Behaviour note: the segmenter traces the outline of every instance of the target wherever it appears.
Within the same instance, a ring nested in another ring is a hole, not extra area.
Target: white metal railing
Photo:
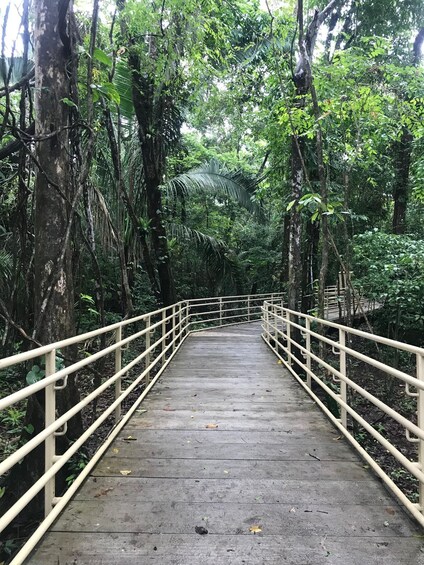
[[[325,287],[324,292],[324,318],[347,318],[346,287],[342,287],[338,284]],[[371,300],[359,294],[357,290],[353,292],[351,291],[350,307],[352,316],[372,311],[379,307],[379,305],[375,300]],[[315,305],[313,309],[308,312],[312,314],[316,309],[318,301],[318,295],[317,291],[314,295],[314,299]]]
[[[0,475],[4,475],[39,446],[44,445],[45,459],[45,472],[29,489],[0,519],[0,532],[4,530],[35,497],[44,490],[45,519],[12,561],[13,565],[22,563],[60,513],[153,386],[188,335],[205,327],[222,326],[260,320],[262,304],[265,300],[282,304],[283,296],[281,292],[254,295],[232,296],[189,300],[96,330],[0,360],[0,371],[15,366],[21,366],[24,375],[28,369],[28,362],[46,366],[44,378],[0,400],[0,412],[26,400],[33,395],[44,390],[45,414],[45,427],[0,463]],[[97,388],[89,393],[64,414],[58,415],[56,408],[56,393],[67,386],[67,381],[107,356],[113,356],[114,372]],[[69,488],[57,497],[54,480],[57,474],[93,434],[109,418],[114,418],[114,424],[107,438]],[[112,391],[109,405],[98,414],[94,422],[61,454],[56,453],[56,437],[65,433],[70,419],[87,407],[108,389]],[[106,337],[109,343],[105,348],[83,358],[62,369],[56,370],[56,361],[62,350],[71,346],[83,347],[100,336]],[[141,391],[129,409],[123,415],[122,404],[135,389]],[[125,361],[126,350],[131,347],[134,359]]]
[[[307,391],[331,420],[353,445],[370,466],[419,522],[424,527],[424,349],[341,325],[327,320],[321,320],[309,315],[295,312],[277,304],[265,302],[263,307],[262,324],[264,340],[298,381]],[[416,404],[417,416],[416,423],[388,405],[387,398],[378,398],[374,392],[356,382],[348,369],[350,360],[356,360],[381,372],[384,379],[394,379],[399,386],[404,386],[406,395]],[[353,424],[372,436],[411,475],[417,480],[417,502],[413,502],[395,483],[373,456],[365,450],[355,438],[351,428]],[[364,417],[352,405],[352,395],[359,395],[378,409],[379,413],[390,418],[399,426],[403,428],[409,441],[416,445],[415,461],[410,461],[395,444],[396,440]],[[410,374],[358,351],[351,346],[351,341],[360,339],[376,347],[398,352],[407,352],[415,361],[415,371]],[[315,391],[320,389],[338,404],[339,414],[335,416]],[[336,334],[335,338],[328,337],[325,333]]]

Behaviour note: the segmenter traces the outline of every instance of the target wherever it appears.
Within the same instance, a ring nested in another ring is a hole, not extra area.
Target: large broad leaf
[[[264,216],[263,209],[254,199],[254,193],[258,185],[259,179],[251,178],[241,171],[228,171],[216,161],[213,160],[184,174],[179,175],[167,182],[166,187],[170,196],[176,198],[189,195],[192,192],[205,192],[220,195],[225,195],[233,199],[250,212],[259,220],[263,220]]]
[[[120,97],[120,109],[121,115],[131,121],[134,116],[134,109],[132,97],[132,83],[130,70],[129,70],[127,65],[120,61],[116,66],[113,82],[116,89]]]

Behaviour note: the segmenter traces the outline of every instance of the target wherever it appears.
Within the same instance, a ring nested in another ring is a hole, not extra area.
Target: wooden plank
[[[76,494],[75,500],[86,500],[107,499],[112,505],[116,499],[149,502],[193,502],[197,503],[218,501],[225,503],[244,501],[246,503],[283,503],[291,505],[307,504],[326,505],[330,499],[333,504],[366,504],[383,505],[387,500],[387,495],[383,488],[375,481],[369,481],[366,475],[362,481],[335,480],[317,481],[314,477],[303,480],[271,479],[262,479],[260,482],[254,479],[181,479],[176,481],[172,478],[138,478],[133,476],[129,479],[123,476],[109,477],[97,477],[89,477],[83,489]]]
[[[141,459],[105,457],[97,466],[93,474],[97,476],[120,476],[122,470],[131,470],[131,475],[137,477],[171,477],[176,479],[183,478],[221,478],[225,479],[236,478],[252,478],[256,480],[269,479],[293,479],[304,480],[313,476],[316,481],[327,480],[335,480],[341,477],[352,481],[365,480],[369,473],[361,462],[331,461],[308,461],[307,466],[304,460],[286,461],[251,460],[220,460],[218,465],[217,460],[185,459]]]
[[[189,440],[183,443],[177,444],[167,441],[152,443],[141,442],[139,446],[134,444],[133,435],[129,434],[130,441],[115,441],[107,457],[116,459],[127,458],[194,459],[233,460],[254,460],[285,461],[302,460],[308,463],[312,460],[329,461],[339,460],[357,461],[356,455],[349,449],[339,446],[334,443],[326,446],[318,446],[313,441],[307,440],[296,442],[291,442],[287,445],[267,444],[265,437],[263,443],[255,444],[210,443],[206,440],[202,443],[193,443]],[[208,438],[212,435],[220,436],[220,434],[208,434]]]
[[[211,535],[249,535],[251,526],[260,525],[264,535],[279,535],[284,524],[284,531],[287,536],[294,536],[301,531],[303,536],[324,536],[330,532],[335,536],[366,535],[370,537],[383,536],[411,536],[420,534],[419,530],[407,519],[397,505],[384,506],[368,505],[331,505],[264,503],[239,503],[205,502],[200,504],[176,502],[136,502],[130,499],[124,500],[114,500],[112,506],[105,497],[89,501],[72,501],[53,527],[51,531],[96,532],[127,532],[181,534],[195,533],[195,527],[205,527]]]
[[[206,442],[210,445],[215,443],[256,444],[264,441],[268,444],[279,444],[289,445],[293,442],[296,443],[302,439],[308,439],[320,447],[320,444],[326,445],[331,442],[340,447],[344,446],[351,451],[349,444],[338,435],[336,430],[331,428],[323,430],[293,430],[289,428],[287,430],[269,431],[248,431],[247,433],[242,431],[214,430],[203,429],[201,430],[174,430],[142,429],[134,428],[131,421],[117,439],[115,445],[117,447],[119,442],[125,442],[128,434],[146,443],[156,443],[168,442],[174,445],[183,442],[192,442],[201,443]],[[287,434],[290,435],[290,444],[284,436]]]

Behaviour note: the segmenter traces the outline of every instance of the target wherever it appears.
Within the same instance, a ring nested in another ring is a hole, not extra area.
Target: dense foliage
[[[85,3],[76,3],[71,24],[70,85],[58,104],[67,107],[68,148],[73,164],[68,193],[73,199],[67,243],[72,249],[73,298],[79,331],[179,298],[222,293],[227,294],[283,289],[297,281],[296,303],[305,308],[313,288],[334,282],[339,270],[351,271],[373,296],[381,294],[400,328],[417,327],[412,316],[393,314],[392,302],[382,280],[373,279],[370,267],[365,278],[364,261],[351,265],[351,236],[373,229],[396,233],[414,265],[414,279],[421,276],[412,241],[422,237],[423,92],[421,6],[418,2],[385,2],[379,9],[386,16],[375,18],[375,4],[363,2],[358,12],[355,3],[332,2],[311,13],[306,5],[302,18],[293,18],[294,3],[225,2],[172,0],[157,6],[154,2],[129,0],[100,6],[96,1],[90,14]],[[9,345],[31,335],[38,340],[37,285],[34,270],[34,228],[41,218],[34,217],[36,180],[40,173],[40,154],[49,147],[40,135],[34,152],[34,61],[30,40],[34,24],[31,15],[38,5],[25,0],[20,6],[22,39],[15,40],[13,27],[18,11],[1,9],[4,25],[0,97],[2,120],[0,131],[1,216],[0,239],[2,341],[5,353],[13,352]],[[420,302],[421,285],[411,282],[407,293],[412,302]],[[370,241],[356,238],[356,253],[365,258]],[[310,62],[304,69],[302,40],[309,50]],[[312,35],[313,22],[322,29],[319,36]],[[374,247],[387,244],[374,234]],[[309,84],[299,78],[306,68]],[[297,266],[292,273],[289,256]],[[294,248],[296,228],[300,239]]]

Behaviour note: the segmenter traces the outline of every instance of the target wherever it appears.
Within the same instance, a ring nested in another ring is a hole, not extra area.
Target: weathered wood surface
[[[424,564],[423,534],[384,489],[297,384],[281,366],[259,337],[259,324],[253,324],[198,333],[190,337],[127,427],[116,440],[91,476],[28,561],[34,565],[128,564],[197,565],[201,564],[298,565],[341,564],[345,565]],[[196,534],[196,527],[206,528],[208,534]],[[260,532],[252,533],[249,528],[259,526]],[[121,471],[131,471],[130,475],[122,476]],[[211,423],[219,427],[207,428]]]

